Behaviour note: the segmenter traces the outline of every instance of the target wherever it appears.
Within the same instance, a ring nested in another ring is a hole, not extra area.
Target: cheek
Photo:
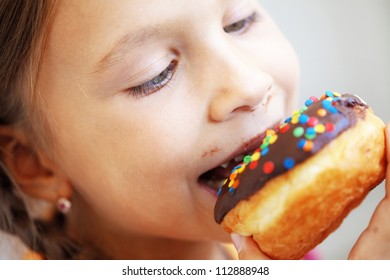
[[[81,196],[92,205],[95,210],[109,218],[126,216],[135,219],[141,217],[148,219],[157,217],[163,208],[168,210],[166,205],[176,205],[181,201],[189,202],[190,191],[185,185],[187,173],[189,169],[188,164],[193,157],[196,135],[196,121],[191,116],[196,114],[181,109],[189,106],[172,106],[164,105],[157,109],[141,113],[136,106],[130,106],[128,101],[121,98],[109,104],[89,103],[83,100],[83,109],[75,110],[73,114],[54,114],[59,129],[55,129],[56,141],[56,153],[60,164],[74,184]],[[146,206],[152,214],[146,218],[143,210]],[[173,211],[170,215],[177,215]]]
[[[64,121],[68,124],[66,136],[63,132],[57,133],[57,152],[62,162],[67,164],[64,168],[77,171],[75,164],[89,166],[83,173],[93,169],[94,177],[110,172],[110,179],[118,181],[130,172],[145,176],[152,171],[163,173],[157,167],[164,170],[173,168],[169,162],[177,162],[184,161],[186,156],[186,140],[188,131],[178,128],[171,117],[162,115],[158,119],[149,114],[147,118],[128,117],[118,114],[110,114],[106,112],[103,119],[98,115],[80,116],[75,119]],[[77,123],[77,119],[92,120],[94,122],[84,126],[72,125]],[[73,137],[67,137],[70,133]],[[183,144],[177,145],[177,141]]]

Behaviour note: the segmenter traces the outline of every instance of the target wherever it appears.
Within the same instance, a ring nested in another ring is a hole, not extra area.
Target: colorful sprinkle
[[[299,121],[299,115],[294,115],[291,120],[292,125],[293,124],[297,124]]]
[[[265,148],[261,151],[261,156],[264,156],[268,154],[269,150],[269,148],[267,147]]]
[[[248,155],[244,157],[243,161],[245,164],[249,164],[252,160],[251,156],[249,155]]]
[[[316,134],[305,134],[305,138],[308,140],[314,140],[316,138]]]
[[[236,166],[235,166],[232,171],[232,172],[236,172],[237,170],[241,168],[241,164],[240,164]]]
[[[317,115],[321,117],[325,117],[327,115],[327,111],[324,109],[322,108],[317,111]]]
[[[319,99],[315,96],[311,96],[310,98],[313,102],[317,102]]]
[[[280,133],[285,133],[289,130],[290,126],[288,123],[283,123],[285,124],[282,124],[279,128]]]
[[[258,161],[253,161],[249,164],[249,168],[252,170],[255,169],[258,165]]]
[[[235,172],[240,173],[241,173],[245,170],[246,166],[246,164],[242,164],[238,165],[238,167],[235,171]]]
[[[336,126],[332,123],[326,123],[325,126],[325,128],[327,132],[331,132],[334,131],[335,127]]]
[[[329,111],[329,112],[333,114],[338,113],[338,110],[333,106],[327,110]]]
[[[301,139],[298,141],[298,145],[297,145],[299,149],[303,149],[306,143],[306,140],[305,139]]]
[[[252,158],[252,162],[258,161],[260,158],[260,151],[259,149],[255,151],[251,157]]]
[[[312,151],[314,145],[313,141],[308,140],[308,142],[307,140],[303,148],[304,151],[308,152]]]
[[[304,128],[302,127],[296,127],[293,132],[293,135],[298,138],[302,136],[304,133]]]
[[[309,116],[308,116],[304,114],[303,114],[299,116],[299,123],[302,124],[306,124],[309,120]]]
[[[340,96],[341,98],[341,94],[337,92],[333,92],[334,96],[339,98]]]
[[[309,106],[315,102],[311,99],[309,99],[305,101],[305,105],[308,106]]]
[[[272,136],[276,134],[277,133],[273,130],[267,130],[266,132],[266,136]]]
[[[259,147],[263,150],[266,149],[269,145],[270,143],[267,141],[263,141],[263,144]]]
[[[263,171],[267,174],[269,174],[273,172],[274,168],[274,163],[270,161],[268,161],[264,164],[263,169]]]
[[[327,110],[328,111],[333,114],[338,112],[338,111],[333,105],[331,100],[330,100],[327,99],[322,101],[323,108]]]
[[[288,157],[284,159],[283,164],[285,168],[289,170],[293,168],[295,165],[295,160],[293,158],[289,157]]]
[[[271,137],[269,141],[270,144],[274,144],[277,140],[278,139],[278,135],[276,134],[272,136]]]
[[[229,179],[232,181],[230,182],[234,181],[234,178],[235,180],[237,176],[237,172],[232,172],[230,175]]]
[[[316,133],[321,134],[325,132],[326,130],[325,126],[322,124],[317,124],[314,128],[314,129]]]
[[[313,127],[309,127],[309,129],[308,127],[305,133],[305,138],[309,140],[312,140],[316,138],[316,132],[314,128]]]
[[[315,129],[313,127],[309,127],[308,129],[307,127],[306,134],[312,135],[315,135],[316,133]]]
[[[263,141],[263,143],[267,143],[270,144],[270,140],[272,137],[272,135],[269,135],[265,137]]]
[[[331,91],[326,91],[326,93],[325,93],[327,97],[334,97],[334,93]]]
[[[313,127],[318,124],[319,120],[315,117],[310,117],[307,123],[308,126]]]
[[[322,105],[324,109],[328,110],[329,108],[333,107],[332,102],[326,99],[322,101]]]
[[[303,106],[299,111],[300,114],[304,113],[308,108],[307,106]]]

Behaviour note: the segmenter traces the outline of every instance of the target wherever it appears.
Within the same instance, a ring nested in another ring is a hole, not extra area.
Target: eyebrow
[[[127,33],[119,39],[107,53],[102,57],[97,64],[93,69],[94,69],[93,73],[99,73],[103,72],[107,69],[119,62],[127,52],[141,45],[141,43],[152,38],[158,37],[162,33],[158,29],[154,28],[149,28],[151,29],[146,28],[136,33]]]

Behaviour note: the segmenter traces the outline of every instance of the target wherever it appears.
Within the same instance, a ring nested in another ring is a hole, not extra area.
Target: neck
[[[178,259],[222,259],[226,257],[218,243],[214,242],[198,242],[169,239],[153,237],[136,236],[132,236],[126,240],[126,245],[122,242],[111,242],[110,246],[105,247],[111,251],[106,253],[110,258],[117,259],[155,259],[159,260]]]
[[[116,259],[167,260],[177,260],[181,259],[194,260],[225,259],[228,257],[226,253],[218,242],[207,241],[192,241],[180,240],[148,236],[144,236],[127,234],[126,236],[114,235],[100,235],[99,237],[94,234],[83,233],[85,235],[77,237],[81,244],[85,244],[87,251],[92,253],[96,258],[111,259]]]
[[[145,260],[150,259],[160,260],[177,259],[199,260],[220,259],[226,259],[228,255],[221,246],[219,242],[209,241],[193,241],[174,239],[137,234],[133,234],[128,232],[124,233],[116,231],[112,231],[110,226],[100,223],[94,223],[96,218],[92,219],[85,211],[77,211],[68,214],[68,231],[72,238],[79,242],[87,252],[85,258],[112,259],[141,259]],[[83,215],[76,215],[76,213],[83,213]]]

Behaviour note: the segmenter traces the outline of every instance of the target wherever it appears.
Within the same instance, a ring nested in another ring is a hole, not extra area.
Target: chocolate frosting
[[[251,156],[244,157],[244,162],[235,167],[219,191],[214,211],[215,222],[221,223],[226,214],[242,200],[246,200],[258,191],[270,180],[292,169],[319,151],[339,135],[351,127],[355,126],[358,119],[365,117],[365,110],[369,107],[357,96],[346,94],[341,95],[333,92],[327,92],[319,99],[312,97],[306,101],[305,106],[300,110],[296,112],[282,124],[272,130],[268,130],[264,135],[262,144],[260,148],[252,152]]]

